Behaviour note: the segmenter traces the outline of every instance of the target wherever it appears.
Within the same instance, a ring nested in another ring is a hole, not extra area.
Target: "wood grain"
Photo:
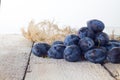
[[[22,80],[24,75],[27,64],[28,58],[31,50],[32,44],[33,43],[29,41],[24,38],[23,36],[19,35],[9,35],[5,34],[7,35],[0,35],[0,80]]]
[[[118,80],[120,80],[120,64],[107,63],[104,65],[108,70],[109,70],[114,77]]]
[[[31,57],[30,63],[27,74],[26,73],[26,77],[25,80],[115,80],[100,64],[96,64],[85,61],[72,63],[73,62],[68,62],[62,59],[59,60],[55,59],[40,58],[33,55]]]

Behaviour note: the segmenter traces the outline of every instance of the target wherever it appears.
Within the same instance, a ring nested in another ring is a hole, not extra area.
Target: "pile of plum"
[[[64,41],[54,41],[52,45],[50,45],[46,43],[37,43],[33,46],[32,51],[32,53],[39,57],[46,57],[46,56],[51,58],[58,59],[65,59],[66,61],[73,62],[85,60],[87,60],[94,63],[98,63],[102,64],[106,62],[116,63],[120,63],[120,42],[116,40],[109,40],[109,36],[104,32],[103,31],[105,27],[104,23],[102,21],[95,19],[91,20],[90,19],[87,23],[87,27],[83,27],[79,29],[77,34],[70,34],[65,37]]]

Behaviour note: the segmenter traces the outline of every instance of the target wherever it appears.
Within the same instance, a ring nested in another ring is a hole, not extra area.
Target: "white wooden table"
[[[73,62],[68,62],[62,59],[57,60],[55,59],[41,58],[34,56],[31,52],[31,50],[33,43],[24,38],[22,35],[6,34],[7,35],[0,35],[0,80],[120,80],[120,64],[115,64],[107,63],[104,65],[96,64],[85,61],[72,63]]]

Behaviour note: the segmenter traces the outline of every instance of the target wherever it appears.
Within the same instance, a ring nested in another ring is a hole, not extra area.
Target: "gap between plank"
[[[31,54],[32,52],[32,48],[34,44],[34,43],[33,41],[30,53],[28,59],[26,67],[23,78],[22,80],[26,80],[25,79],[27,72],[30,61]]]
[[[101,64],[101,66],[104,66],[103,67],[110,75],[112,77],[116,80],[118,79],[112,74],[112,72],[105,66],[104,65],[105,64]]]

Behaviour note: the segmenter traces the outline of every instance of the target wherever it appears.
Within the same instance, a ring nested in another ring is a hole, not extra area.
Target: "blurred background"
[[[104,22],[104,23],[106,27],[104,31],[108,33],[111,33],[113,29],[115,32],[115,34],[120,34],[120,0],[3,0],[1,1],[0,10],[0,34],[7,34],[11,33],[13,34],[15,33],[20,34],[20,28],[23,27],[27,28],[28,25],[31,20],[34,20],[36,24],[37,23],[44,20],[55,21],[53,22],[57,24],[61,27],[63,27],[67,25],[72,26],[70,27],[78,29],[81,27],[86,26],[86,22],[91,19],[98,19]]]

